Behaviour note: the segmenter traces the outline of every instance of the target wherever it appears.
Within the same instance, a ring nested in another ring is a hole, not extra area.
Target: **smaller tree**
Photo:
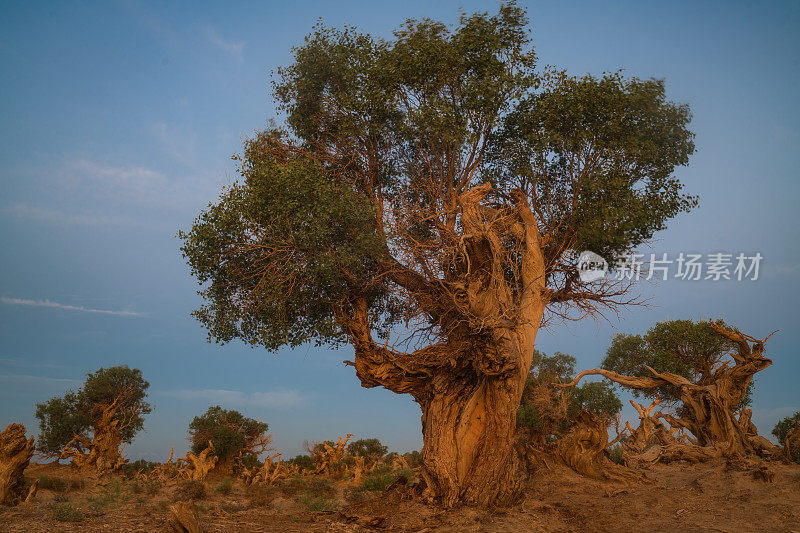
[[[796,462],[800,463],[800,410],[791,416],[785,418],[779,421],[772,430],[772,434],[776,437],[785,450],[786,456]]]
[[[269,449],[271,441],[271,437],[267,432],[269,424],[246,417],[236,410],[227,410],[218,405],[210,407],[203,415],[195,417],[189,425],[189,437],[192,447],[192,453],[199,454],[209,446],[209,442],[213,443],[214,452],[218,458],[217,469],[224,471],[229,471],[233,469],[234,461],[245,467],[252,467],[257,461],[259,455]]]
[[[691,320],[671,320],[656,324],[643,335],[633,335],[619,334],[615,336],[602,363],[602,368],[626,375],[641,377],[652,376],[651,368],[659,373],[667,372],[683,376],[698,386],[705,386],[713,382],[722,363],[737,346],[736,342],[718,333],[705,322],[695,322]],[[643,396],[651,400],[658,399],[666,408],[680,405],[680,387],[668,384],[656,389],[629,389],[635,397]],[[736,405],[735,410],[749,406],[752,401],[754,381],[750,381]],[[724,329],[732,329],[719,319],[715,324]]]
[[[722,321],[698,323],[682,320],[657,324],[644,337],[616,336],[601,369],[582,370],[566,387],[577,385],[585,375],[601,375],[627,388],[655,398],[663,398],[676,405],[676,416],[663,413],[659,415],[674,428],[684,428],[693,434],[696,445],[676,448],[670,457],[698,461],[721,456],[734,457],[754,453],[764,456],[773,456],[777,449],[759,434],[751,421],[752,411],[744,407],[748,402],[754,375],[772,365],[772,361],[764,356],[766,338],[758,339],[726,325]]]
[[[376,461],[388,453],[388,447],[384,446],[378,438],[369,438],[367,439],[359,439],[347,445],[347,451],[350,456],[357,457],[363,457],[369,461]]]
[[[38,450],[44,455],[59,458],[71,457],[76,464],[94,466],[101,470],[114,469],[124,463],[119,448],[130,442],[143,427],[145,415],[151,412],[152,408],[146,400],[149,383],[143,379],[141,370],[128,368],[127,364],[100,369],[93,373],[89,373],[82,388],[77,391],[69,391],[62,396],[37,404],[35,416],[39,419],[41,432],[38,441]]]

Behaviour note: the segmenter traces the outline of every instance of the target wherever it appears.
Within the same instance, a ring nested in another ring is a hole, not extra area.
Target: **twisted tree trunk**
[[[0,435],[0,504],[15,504],[22,498],[25,492],[23,470],[28,466],[30,459],[34,452],[34,438],[25,439],[25,427],[21,424],[10,424]]]
[[[60,459],[71,459],[73,464],[81,469],[94,468],[100,475],[116,471],[129,461],[122,453],[125,445],[122,441],[121,431],[133,419],[130,415],[121,421],[117,416],[123,395],[120,395],[112,402],[107,405],[97,405],[93,408],[97,414],[92,423],[92,431],[93,435],[91,441],[81,435],[75,435],[71,441],[67,444],[61,454]]]
[[[470,189],[458,199],[463,233],[458,249],[459,265],[449,281],[432,283],[401,266],[387,266],[387,275],[410,291],[443,332],[442,341],[407,355],[373,341],[366,299],[357,293],[342,309],[338,317],[355,347],[355,361],[344,361],[354,367],[363,387],[381,386],[398,393],[410,393],[422,409],[423,455],[422,473],[428,499],[448,508],[460,502],[483,505],[508,505],[520,496],[524,480],[523,463],[514,446],[516,414],[532,361],[536,336],[550,295],[545,285],[545,269],[536,221],[522,193],[516,194],[515,209],[502,213],[479,204],[492,188],[487,184]],[[519,267],[517,278],[510,279],[506,267],[510,248]]]
[[[721,455],[731,458],[753,454],[774,455],[774,447],[757,434],[757,430],[750,420],[751,413],[750,409],[734,410],[744,397],[747,388],[756,373],[770,366],[772,361],[764,357],[764,343],[767,339],[759,340],[735,330],[729,330],[714,323],[708,325],[717,333],[736,343],[737,350],[730,354],[734,362],[733,367],[725,363],[715,370],[709,384],[700,385],[693,383],[683,376],[667,372],[660,373],[647,366],[653,377],[626,376],[604,369],[583,370],[568,386],[576,385],[585,375],[601,375],[626,387],[645,390],[670,385],[678,387],[683,407],[680,418],[663,413],[660,417],[669,422],[673,428],[684,428],[690,431],[696,439],[694,445],[701,450],[696,454],[701,460]],[[671,445],[681,458],[692,454],[690,445]]]

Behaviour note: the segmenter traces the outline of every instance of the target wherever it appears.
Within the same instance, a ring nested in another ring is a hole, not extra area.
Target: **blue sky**
[[[182,452],[190,418],[216,403],[268,422],[278,447],[292,455],[301,452],[303,439],[320,440],[346,433],[379,437],[394,450],[410,450],[421,446],[419,410],[409,397],[360,387],[352,369],[341,364],[353,351],[309,347],[272,354],[237,343],[221,346],[206,343],[204,330],[188,315],[198,304],[197,287],[181,257],[176,236],[235,174],[230,156],[240,150],[242,140],[278,116],[269,95],[270,72],[289,61],[291,47],[300,43],[320,17],[331,26],[347,23],[385,38],[407,18],[429,17],[455,23],[459,11],[496,10],[495,2],[423,2],[140,3],[136,2],[4,3],[0,26],[0,400],[0,425],[18,421],[38,432],[33,405],[79,385],[87,371],[122,363],[143,369],[155,408],[130,450],[130,456],[164,460],[172,443]],[[800,295],[799,184],[800,5],[794,2],[522,3],[528,7],[539,63],[562,66],[576,73],[624,69],[627,75],[666,78],[669,98],[691,105],[698,153],[678,174],[690,193],[700,195],[700,208],[676,218],[651,246],[655,252],[759,252],[764,256],[759,281],[672,281],[639,284],[642,295],[654,297],[652,309],[634,309],[610,324],[588,321],[553,327],[539,334],[539,349],[573,354],[582,369],[599,365],[613,333],[640,333],[656,322],[674,318],[721,318],[760,338],[779,328],[766,347],[775,364],[758,376],[753,419],[766,436],[779,418],[800,410],[797,302]]]

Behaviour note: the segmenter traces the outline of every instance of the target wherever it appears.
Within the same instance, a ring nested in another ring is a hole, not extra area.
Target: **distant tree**
[[[359,439],[347,445],[347,451],[350,456],[360,456],[373,461],[383,457],[388,452],[388,448],[381,443],[379,439],[375,438],[370,438],[366,439]]]
[[[575,370],[576,361],[574,357],[556,351],[551,357],[537,350],[534,355],[532,367],[528,377],[517,417],[517,426],[532,431],[540,442],[557,437],[567,431],[575,423],[583,408],[607,423],[617,417],[623,405],[608,381],[586,383],[571,390],[554,387],[556,383],[569,381]]]
[[[619,74],[572,76],[563,71],[537,71],[524,9],[512,2],[501,4],[497,13],[464,14],[454,27],[428,19],[408,21],[389,39],[319,25],[293,53],[293,63],[279,70],[273,95],[286,118],[285,127],[270,127],[247,140],[239,162],[242,179],[224,191],[219,201],[200,214],[189,232],[181,233],[184,255],[203,287],[204,304],[195,314],[215,341],[241,340],[273,350],[311,341],[354,346],[353,366],[362,385],[412,395],[423,411],[423,469],[428,491],[445,507],[464,502],[499,505],[515,502],[523,486],[514,440],[515,422],[538,331],[546,316],[577,318],[637,302],[626,281],[580,279],[576,251],[591,250],[612,261],[647,241],[673,217],[695,205],[673,173],[694,151],[688,107],[668,101],[663,80],[628,79]],[[399,344],[386,339],[401,320],[411,328],[410,352],[395,350]]]
[[[785,450],[786,456],[796,462],[800,464],[800,410],[793,415],[780,420],[771,432],[778,440]]]
[[[790,432],[800,421],[800,410],[792,415],[785,418],[779,421],[772,430],[772,434],[777,438],[780,444],[784,445]]]
[[[234,459],[240,461],[242,465],[247,466],[253,464],[260,454],[269,449],[271,439],[267,432],[269,424],[246,417],[236,410],[227,410],[218,405],[210,407],[203,415],[195,417],[189,425],[189,438],[193,454],[198,454],[208,447],[209,441],[214,445],[214,453],[218,458],[217,469],[223,471],[231,471],[234,467]]]
[[[310,471],[314,470],[315,466],[314,459],[310,455],[306,454],[300,454],[288,460],[287,463],[297,465],[302,470],[306,471]]]
[[[37,449],[46,456],[59,457],[70,442],[80,451],[88,447],[90,442],[98,440],[99,434],[111,431],[116,433],[109,441],[108,446],[113,446],[113,442],[130,443],[143,426],[145,415],[151,412],[151,406],[146,400],[149,383],[143,379],[141,370],[122,365],[99,369],[93,373],[89,373],[82,387],[77,391],[69,391],[62,396],[37,404],[35,414],[40,424],[40,434],[37,440]],[[104,413],[110,416],[104,420]]]

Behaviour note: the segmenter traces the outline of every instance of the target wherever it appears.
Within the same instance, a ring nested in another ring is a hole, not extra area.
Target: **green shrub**
[[[314,497],[308,494],[306,494],[301,497],[300,502],[307,510],[312,512],[319,511],[332,511],[338,509],[338,503],[334,498],[318,497]]]
[[[83,514],[80,509],[75,507],[69,502],[62,502],[60,503],[52,503],[51,508],[52,518],[57,521],[62,522],[81,522],[84,518]]]
[[[625,465],[624,452],[622,445],[617,444],[607,450],[609,459],[616,464]]]
[[[404,469],[400,471],[394,471],[388,466],[382,466],[372,471],[364,480],[361,486],[361,489],[367,491],[385,491],[388,486],[402,475],[408,478],[412,476],[413,472],[410,470]]]
[[[130,495],[123,492],[123,486],[119,479],[113,478],[107,486],[103,487],[98,496],[88,496],[86,501],[90,502],[91,506],[94,510],[101,510],[108,506],[116,507],[120,503],[127,501],[129,499]]]
[[[230,494],[232,491],[232,481],[230,478],[226,478],[219,484],[216,490],[220,493],[226,495]]]

